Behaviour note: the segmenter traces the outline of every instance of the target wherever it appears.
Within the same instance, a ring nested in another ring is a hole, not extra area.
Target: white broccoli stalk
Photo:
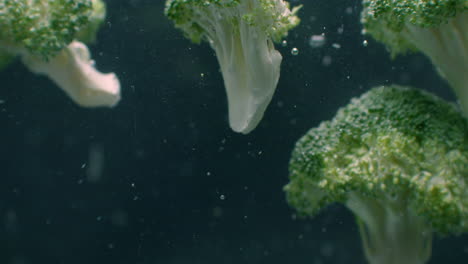
[[[168,0],[166,4],[166,15],[175,22],[176,27],[182,29],[189,39],[197,43],[203,40],[207,41],[215,51],[223,77],[227,96],[230,126],[234,131],[246,134],[253,130],[259,123],[275,91],[280,75],[281,54],[274,48],[273,41],[279,41],[282,37],[286,36],[288,31],[299,23],[299,19],[295,15],[297,8],[290,11],[288,3],[282,0],[224,0],[198,1]]]
[[[90,58],[90,53],[86,45],[78,41],[74,41],[65,48],[61,50],[58,54],[47,61],[34,56],[23,56],[22,61],[31,71],[37,74],[43,74],[47,76],[66,92],[74,102],[81,106],[88,107],[106,106],[111,107],[117,104],[120,99],[120,85],[119,81],[114,73],[109,73],[105,74],[101,73],[94,68],[94,61]]]
[[[422,217],[418,216],[411,208],[408,201],[409,196],[403,194],[398,197],[391,197],[383,193],[378,195],[379,199],[371,199],[356,192],[349,192],[346,207],[352,211],[356,218],[359,227],[360,235],[365,255],[369,263],[374,264],[424,264],[431,258],[432,238],[432,230]]]
[[[238,28],[234,28],[234,24],[231,22],[217,23],[220,27],[209,33],[210,43],[216,53],[223,77],[227,95],[230,125],[233,130],[237,132],[247,133],[254,129],[260,121],[275,91],[280,75],[280,65],[282,60],[282,56],[274,47],[272,42],[265,33],[259,32],[258,28],[253,27],[243,20],[239,20]],[[232,32],[238,30],[238,34],[226,34],[226,32]],[[224,33],[215,33],[220,31]]]

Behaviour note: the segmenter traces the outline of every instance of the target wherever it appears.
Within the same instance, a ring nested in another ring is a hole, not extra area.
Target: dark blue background
[[[447,85],[436,73],[429,61],[421,55],[408,55],[391,61],[383,46],[360,34],[359,13],[361,7],[346,0],[307,1],[299,14],[303,23],[289,35],[287,47],[277,46],[283,55],[281,78],[276,93],[259,127],[247,136],[234,133],[229,129],[224,88],[216,58],[208,44],[193,45],[163,16],[163,0],[108,0],[108,20],[98,35],[98,43],[90,46],[99,71],[115,71],[121,81],[123,99],[116,109],[85,109],[77,107],[48,78],[31,74],[18,60],[1,73],[0,106],[0,264],[65,264],[222,263],[315,264],[364,263],[358,235],[352,215],[341,206],[331,206],[315,219],[294,219],[294,212],[286,204],[282,186],[287,183],[289,156],[295,141],[310,128],[333,116],[338,108],[374,85],[395,83],[412,85],[432,91],[450,100],[454,98]],[[456,238],[435,239],[431,263],[467,263],[468,239],[464,236]],[[96,182],[86,180],[90,150],[97,150],[104,158],[102,178]],[[311,48],[308,43],[310,36],[326,33],[327,43],[323,48]],[[323,56],[330,56],[333,62],[328,67],[322,64]],[[299,56],[290,55],[293,47],[299,48]],[[332,47],[333,42],[342,45],[339,49]],[[370,44],[366,47],[361,44],[366,38]]]

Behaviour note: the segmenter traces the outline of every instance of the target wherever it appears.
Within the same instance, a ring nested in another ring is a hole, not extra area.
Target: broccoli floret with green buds
[[[99,29],[102,25],[105,20],[106,16],[106,7],[105,3],[101,0],[92,0],[92,6],[93,6],[91,14],[88,17],[88,23],[82,26],[82,27],[77,33],[75,37],[79,41],[87,43],[96,43],[96,36]]]
[[[392,1],[386,0],[363,0],[363,9],[361,18],[364,28],[363,32],[372,36],[377,40],[385,44],[394,58],[398,54],[410,51],[420,51],[430,58],[440,74],[448,81],[457,96],[464,113],[468,116],[468,0],[396,0]]]
[[[175,23],[175,27],[181,29],[187,38],[196,44],[206,40],[215,51],[223,77],[227,96],[230,127],[235,131],[246,134],[253,130],[260,121],[274,93],[279,79],[282,56],[274,47],[273,41],[277,42],[288,35],[288,31],[300,24],[296,13],[299,7],[290,10],[288,2],[281,0],[166,0],[165,15]]]
[[[113,106],[120,100],[120,84],[114,73],[103,74],[94,69],[94,62],[86,45],[78,40],[89,42],[94,42],[96,34],[105,17],[105,4],[100,0],[0,0],[0,68],[5,67],[16,56],[20,57],[22,61],[32,72],[46,75],[51,79],[70,96],[73,101],[82,106],[88,107],[107,106]]]
[[[350,104],[340,109],[332,121],[322,122],[317,128],[313,128],[297,142],[290,161],[290,181],[284,188],[289,204],[303,216],[314,216],[322,209],[332,203],[342,203],[356,216],[366,257],[371,264],[423,264],[430,258],[432,234],[459,234],[468,231],[468,122],[456,106],[428,93],[417,89],[395,86],[374,88],[358,98],[352,100]]]
[[[74,1],[66,0],[33,1],[23,0],[2,0],[0,3],[0,11],[2,15],[0,17],[0,40],[3,47],[10,49],[14,53],[23,51],[46,58],[50,57],[68,45],[73,39],[77,31],[88,22],[88,17],[92,10],[92,5],[90,0],[78,0]]]

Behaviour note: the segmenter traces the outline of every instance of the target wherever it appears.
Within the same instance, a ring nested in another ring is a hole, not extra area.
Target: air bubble
[[[291,54],[295,56],[299,54],[299,50],[295,47],[291,49]]]

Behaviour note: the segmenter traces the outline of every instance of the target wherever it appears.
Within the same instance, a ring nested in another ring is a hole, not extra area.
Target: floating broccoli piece
[[[282,56],[274,47],[273,41],[278,41],[287,36],[288,31],[299,24],[299,19],[295,14],[299,8],[295,8],[291,11],[287,2],[282,0],[167,0],[165,12],[168,18],[174,21],[176,27],[182,30],[189,39],[196,44],[206,40],[215,51],[222,73],[227,94],[230,126],[235,132],[248,133],[255,128],[260,121],[274,93],[279,79]]]
[[[444,235],[468,232],[468,122],[455,106],[426,92],[414,89],[395,86],[374,88],[345,107],[340,109],[333,120],[324,122],[312,129],[296,143],[290,163],[290,183],[284,187],[289,204],[302,215],[313,216],[330,203],[342,203],[356,215],[366,257],[371,264],[408,264],[425,263],[430,257],[433,232]]]
[[[385,44],[393,56],[410,51],[420,51],[430,58],[440,74],[448,81],[458,98],[465,115],[468,115],[468,0],[436,0],[432,1],[426,0],[419,1],[411,0],[397,0],[393,1],[383,0],[363,0],[363,10],[361,17],[365,33],[372,35],[375,39]]]
[[[40,1],[18,0],[0,0],[0,62],[1,67],[6,66],[14,57],[19,56],[25,65],[33,72],[46,75],[68,94],[77,104],[88,107],[105,106],[113,106],[120,100],[120,84],[114,73],[104,74],[96,71],[88,49],[85,44],[75,40],[78,38],[87,42],[93,42],[97,31],[105,16],[105,4],[100,0],[46,0]]]

